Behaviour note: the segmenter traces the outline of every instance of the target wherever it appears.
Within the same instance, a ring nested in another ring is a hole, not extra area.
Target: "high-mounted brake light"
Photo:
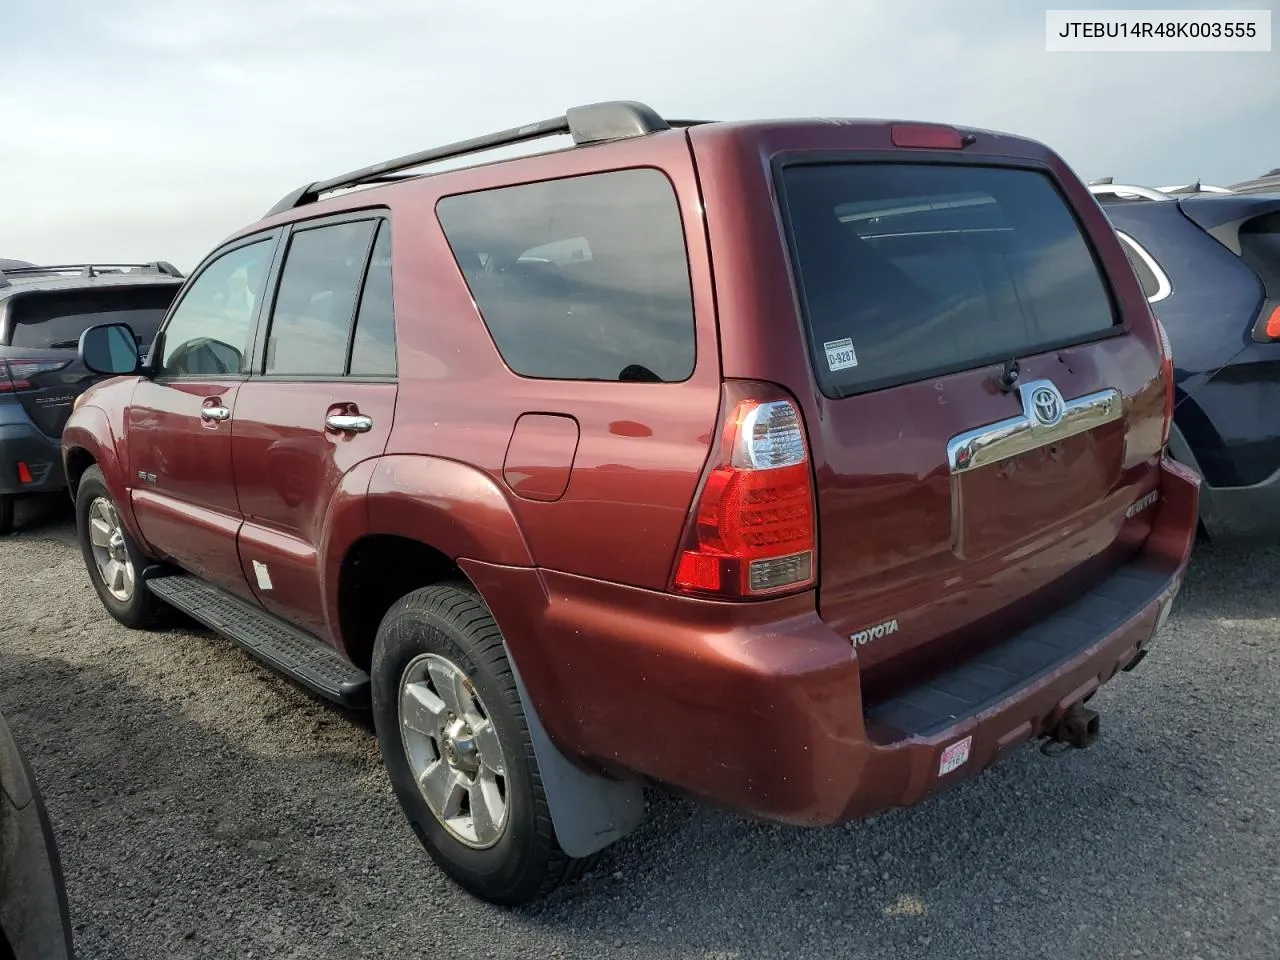
[[[811,586],[815,582],[816,542],[813,481],[800,411],[792,400],[781,397],[778,390],[733,381],[726,385],[723,405],[726,415],[720,438],[691,514],[671,585],[676,591],[730,598],[765,596]]]
[[[1165,391],[1164,416],[1161,445],[1162,449],[1168,442],[1172,426],[1175,398],[1174,368],[1172,347],[1166,331],[1162,323],[1157,319],[1153,317],[1158,335],[1161,353],[1162,375]]]
[[[966,145],[964,137],[954,128],[943,126],[923,124],[896,124],[891,127],[891,141],[895,147],[960,150]]]

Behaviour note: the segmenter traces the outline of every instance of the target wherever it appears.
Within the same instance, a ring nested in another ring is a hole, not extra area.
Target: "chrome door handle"
[[[326,424],[329,429],[342,432],[361,433],[370,431],[374,425],[372,417],[356,414],[330,414],[326,419]]]
[[[206,406],[201,409],[201,416],[204,420],[215,421],[225,421],[231,418],[231,410],[221,405],[215,406]]]

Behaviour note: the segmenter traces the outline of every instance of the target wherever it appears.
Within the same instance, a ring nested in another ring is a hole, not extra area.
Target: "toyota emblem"
[[[1061,399],[1051,388],[1041,387],[1035,390],[1032,395],[1032,407],[1036,421],[1045,426],[1052,426],[1059,422],[1063,412]]]

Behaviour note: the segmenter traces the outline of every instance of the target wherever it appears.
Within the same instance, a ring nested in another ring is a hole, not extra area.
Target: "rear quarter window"
[[[866,162],[792,165],[781,170],[782,192],[797,278],[819,380],[828,395],[850,395],[1018,357],[1108,334],[1118,322],[1110,294],[1091,250],[1067,202],[1045,174],[1021,169],[959,165]]]
[[[101,288],[92,291],[58,292],[33,292],[16,297],[10,308],[11,332],[9,346],[25,348],[75,348],[83,331],[92,326],[109,323],[126,323],[131,327],[140,346],[150,345],[179,288],[177,283],[163,287]]]
[[[646,167],[529,184],[443,198],[437,205],[437,216],[474,299],[505,363],[518,375],[543,379],[672,382],[688,379],[695,363],[695,330],[688,262],[678,204],[672,185],[661,172]]]
[[[1148,251],[1125,233],[1118,232],[1124,252],[1142,287],[1144,294],[1150,302],[1155,302],[1169,295],[1170,284]]]
[[[1241,257],[1263,282],[1268,298],[1280,300],[1280,212],[1256,217],[1243,225],[1239,232],[1239,241],[1241,249]]]

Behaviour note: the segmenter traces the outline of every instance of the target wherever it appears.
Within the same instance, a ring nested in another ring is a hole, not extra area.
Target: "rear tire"
[[[397,798],[421,843],[444,872],[471,894],[486,901],[511,906],[535,900],[588,868],[595,858],[573,859],[560,850],[520,699],[498,627],[476,592],[461,584],[441,584],[418,589],[393,604],[379,627],[372,658],[372,708],[381,752]]]
[[[86,470],[81,479],[76,498],[76,515],[78,539],[90,579],[108,613],[120,623],[130,628],[143,629],[156,625],[168,608],[148,590],[140,575],[146,561],[119,520],[117,510],[100,468],[95,465]]]
[[[15,498],[11,495],[0,495],[0,536],[8,535],[13,530],[15,510]]]

